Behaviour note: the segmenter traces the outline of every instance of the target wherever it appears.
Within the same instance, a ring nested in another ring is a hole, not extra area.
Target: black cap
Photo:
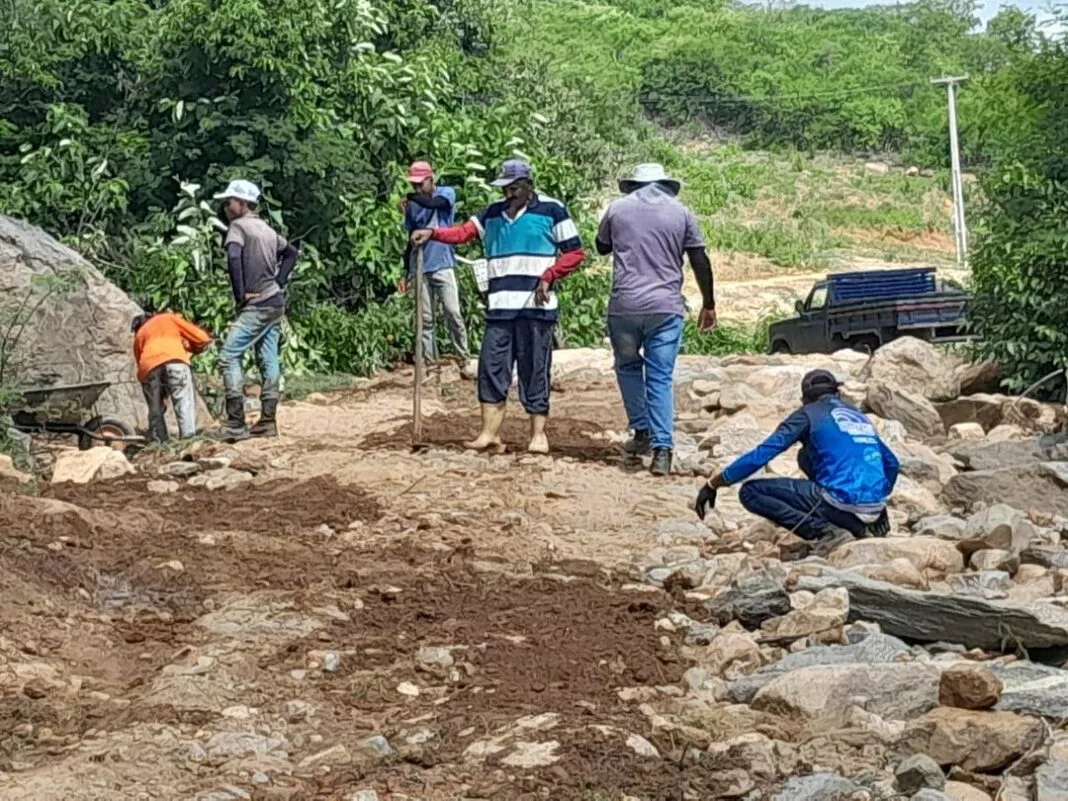
[[[809,372],[802,378],[802,398],[804,402],[808,403],[830,394],[837,394],[839,383],[832,373],[826,370],[818,369]]]

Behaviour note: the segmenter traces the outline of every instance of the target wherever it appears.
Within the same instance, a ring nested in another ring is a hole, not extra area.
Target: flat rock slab
[[[761,674],[787,672],[803,668],[824,665],[849,664],[883,664],[897,661],[902,655],[910,653],[910,648],[899,639],[883,634],[872,634],[861,641],[852,645],[814,646],[796,653],[788,654],[780,660],[762,668],[757,672]]]
[[[1038,715],[1055,720],[1068,720],[1068,671],[1044,665],[1027,662],[1017,662],[1006,665],[992,665],[991,670],[1003,685],[1002,693],[996,709]]]
[[[850,621],[861,620],[878,623],[885,633],[919,642],[951,642],[988,650],[1015,650],[1019,645],[1030,650],[1068,646],[1068,610],[1041,602],[1023,604],[972,597],[950,596],[902,588],[888,583],[865,579],[849,572],[824,569],[820,577],[801,577],[797,588],[817,591],[829,586],[842,586],[848,590],[850,598]]]
[[[852,707],[859,706],[869,712],[891,720],[907,720],[922,714],[938,705],[939,670],[928,664],[913,662],[874,665],[860,664],[830,665],[808,667],[780,675],[757,692],[751,704],[754,709],[812,722],[820,722],[832,725],[843,723]]]
[[[1022,511],[1036,510],[1048,514],[1068,515],[1068,462],[1052,461],[1018,466],[959,473],[946,484],[941,497],[942,502],[950,506],[971,507],[979,502],[987,502],[992,498]]]
[[[1064,460],[1068,459],[1068,434],[1055,434],[1014,441],[988,442],[952,442],[946,447],[947,452],[964,465],[966,469],[974,471],[997,470],[1012,466],[1031,465],[1043,462]]]

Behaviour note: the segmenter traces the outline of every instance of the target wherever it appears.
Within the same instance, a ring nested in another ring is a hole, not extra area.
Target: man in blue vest
[[[423,247],[423,279],[421,283],[421,298],[423,333],[422,347],[424,359],[429,362],[437,361],[439,354],[436,342],[435,307],[440,307],[450,334],[454,351],[461,361],[461,372],[465,378],[473,378],[467,367],[469,357],[468,336],[462,313],[457,279],[455,275],[456,260],[453,246],[429,241]],[[450,187],[437,185],[431,164],[418,160],[410,166],[407,178],[414,191],[407,194],[401,204],[407,231],[453,226],[456,192]],[[406,274],[397,288],[405,294],[413,283],[418,260],[415,248],[409,243],[405,256]]]
[[[814,370],[802,378],[802,407],[789,416],[765,441],[709,480],[694,503],[697,514],[703,520],[708,507],[715,505],[716,489],[743,482],[738,499],[749,512],[769,520],[808,541],[819,544],[815,551],[824,554],[853,537],[885,536],[890,527],[885,506],[898,476],[899,462],[864,414],[840,399],[836,378],[826,370]],[[808,479],[772,478],[745,480],[797,442],[802,445],[797,462]]]
[[[521,160],[505,160],[493,185],[501,189],[505,199],[494,203],[461,226],[414,230],[410,239],[416,248],[430,241],[457,245],[481,238],[488,263],[489,280],[485,331],[478,366],[478,394],[481,407],[482,429],[478,437],[466,446],[474,450],[501,450],[500,432],[514,368],[518,372],[520,400],[530,417],[530,453],[549,453],[549,445],[545,430],[549,409],[553,339],[558,306],[553,284],[577,269],[585,258],[578,230],[563,203],[535,192],[530,164]]]

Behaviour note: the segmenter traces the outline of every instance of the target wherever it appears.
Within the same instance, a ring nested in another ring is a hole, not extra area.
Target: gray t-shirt
[[[255,304],[280,293],[281,289],[276,280],[280,264],[280,255],[287,245],[287,240],[275,231],[263,220],[254,214],[248,214],[230,221],[225,244],[240,244],[243,249],[243,274],[246,302]]]
[[[705,246],[697,221],[692,212],[668,191],[655,183],[640,188],[612,203],[607,210],[600,224],[597,239],[612,247],[614,264],[612,292],[608,310],[608,315],[657,314],[684,315],[686,310],[682,289],[684,280],[683,261],[687,249]]]

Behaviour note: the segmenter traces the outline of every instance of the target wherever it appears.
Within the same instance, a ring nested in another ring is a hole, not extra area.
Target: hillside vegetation
[[[961,134],[967,166],[982,176],[990,223],[980,227],[976,260],[980,310],[1009,342],[1013,337],[1004,286],[1038,286],[1042,280],[1013,272],[1034,267],[1028,243],[1045,250],[1050,276],[1064,263],[1059,219],[1064,165],[1046,153],[1063,152],[1063,49],[1042,37],[1030,16],[1010,6],[976,33],[973,1],[931,0],[863,11],[763,10],[718,2],[533,0],[529,2],[297,0],[10,0],[0,12],[0,211],[30,219],[81,250],[135,297],[179,309],[219,331],[231,313],[222,255],[206,198],[232,176],[248,177],[265,187],[271,219],[302,245],[305,255],[294,286],[287,355],[291,368],[365,373],[403,357],[411,348],[410,302],[392,293],[404,244],[397,207],[407,162],[428,157],[459,192],[462,217],[494,197],[486,182],[501,159],[520,154],[535,162],[539,187],[569,203],[587,238],[615,178],[627,163],[655,157],[682,176],[713,248],[781,268],[833,266],[846,251],[884,260],[929,260],[945,254],[927,240],[945,231],[946,134],[944,93],[927,83],[934,74],[970,73],[961,98]],[[572,345],[600,342],[608,275],[602,263],[570,277],[563,288],[563,334]],[[1053,359],[1060,342],[1053,337],[1037,351],[1021,341],[997,353],[1029,374]],[[710,338],[688,336],[687,347],[718,351],[761,344],[748,332],[725,330]],[[826,153],[916,165],[923,175],[844,169]],[[1034,244],[1043,218],[1045,244]],[[477,339],[479,314],[469,308]]]

